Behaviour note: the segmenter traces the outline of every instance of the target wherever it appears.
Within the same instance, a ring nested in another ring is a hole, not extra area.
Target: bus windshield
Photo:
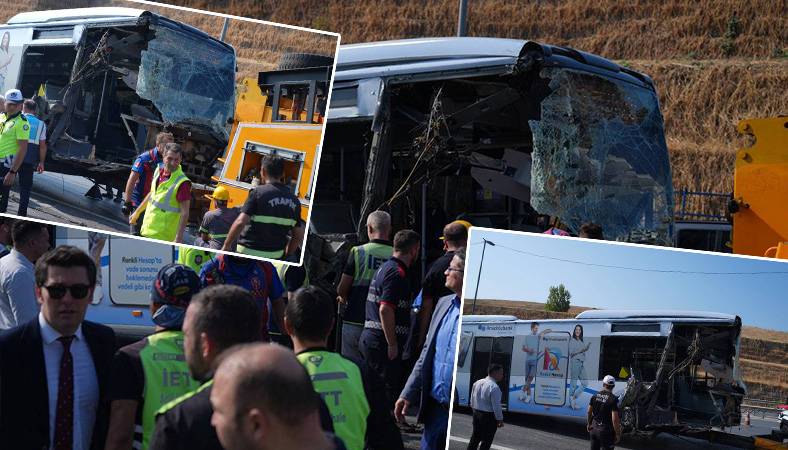
[[[549,67],[541,69],[540,78],[549,79],[550,94],[540,103],[541,119],[529,121],[533,137],[531,184],[531,205],[541,213],[558,217],[574,231],[590,220],[603,226],[607,239],[633,241],[646,240],[666,244],[669,236],[667,228],[672,212],[672,197],[671,176],[667,149],[663,133],[663,123],[655,93],[630,83],[574,69]]]

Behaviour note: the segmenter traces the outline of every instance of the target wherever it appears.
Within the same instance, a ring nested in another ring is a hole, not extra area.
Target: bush
[[[545,306],[545,311],[558,312],[567,312],[570,308],[571,293],[561,283],[558,287],[552,285],[549,289],[549,294]]]

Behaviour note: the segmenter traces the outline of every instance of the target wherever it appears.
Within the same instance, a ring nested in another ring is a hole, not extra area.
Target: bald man
[[[266,450],[271,449],[290,450],[310,449],[321,450],[347,450],[342,441],[321,429],[319,408],[320,398],[313,388],[309,375],[292,352],[285,347],[269,344],[246,344],[235,349],[222,361],[216,372],[210,399],[214,411],[211,421],[224,448],[228,450]]]

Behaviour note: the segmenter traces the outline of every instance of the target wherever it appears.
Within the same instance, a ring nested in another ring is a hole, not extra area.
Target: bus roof
[[[8,24],[38,24],[62,22],[77,20],[89,22],[93,19],[132,19],[141,17],[147,11],[138,9],[121,7],[93,7],[91,8],[80,8],[56,10],[26,12],[17,14],[7,21]]]
[[[579,313],[575,318],[557,319],[535,319],[539,322],[574,320],[582,319],[589,320],[625,320],[660,319],[664,320],[679,319],[683,322],[692,319],[720,321],[728,321],[732,322],[736,321],[737,316],[723,313],[696,311],[654,310],[589,310]],[[509,315],[463,315],[463,324],[469,323],[512,322],[527,323],[534,321],[527,319],[518,319],[517,317]]]

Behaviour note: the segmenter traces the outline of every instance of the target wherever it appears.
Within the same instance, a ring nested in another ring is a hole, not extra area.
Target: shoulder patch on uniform
[[[29,125],[27,124],[23,124],[23,130],[27,131],[28,129],[29,131]]]
[[[308,357],[308,361],[318,367],[320,366],[324,358],[320,355],[311,355]]]

